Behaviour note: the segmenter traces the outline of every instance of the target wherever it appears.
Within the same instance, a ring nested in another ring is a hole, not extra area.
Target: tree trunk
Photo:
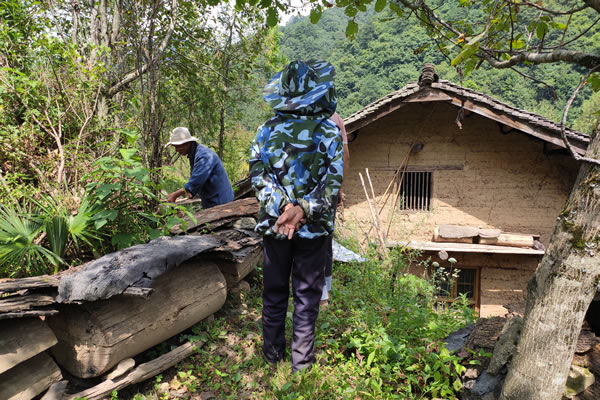
[[[578,337],[587,309],[597,289],[597,281],[600,274],[600,264],[596,257],[600,240],[600,167],[585,162],[581,167],[570,196],[558,220],[549,246],[535,274],[529,282],[527,304],[523,328],[516,353],[513,357],[500,399],[505,400],[558,400],[562,397]],[[598,159],[600,155],[600,134],[598,130],[588,148],[586,157]]]

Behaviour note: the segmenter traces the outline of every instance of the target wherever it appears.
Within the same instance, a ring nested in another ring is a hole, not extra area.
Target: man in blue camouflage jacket
[[[264,253],[263,328],[263,353],[268,362],[275,363],[281,360],[285,352],[285,322],[289,293],[289,279],[291,274],[294,302],[292,353],[292,371],[295,372],[314,364],[314,331],[324,279],[324,270],[327,254],[327,237],[333,233],[334,211],[343,175],[343,147],[339,129],[329,118],[334,112],[337,104],[334,85],[335,70],[331,64],[322,61],[308,62],[294,61],[273,77],[264,89],[264,99],[274,110],[276,115],[259,128],[251,148],[250,161],[250,175],[261,209],[256,231],[263,234]]]

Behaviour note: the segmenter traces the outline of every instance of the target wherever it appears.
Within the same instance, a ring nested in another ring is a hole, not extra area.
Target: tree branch
[[[533,8],[535,8],[553,15],[564,15],[573,14],[581,11],[591,6],[585,5],[572,10],[566,11],[557,11],[545,8],[540,5],[533,3],[525,1],[516,2],[512,1],[509,1],[510,4],[518,6],[527,6]]]
[[[600,160],[595,159],[581,156],[577,153],[569,142],[566,135],[565,126],[568,113],[571,106],[578,93],[583,86],[587,81],[590,75],[600,68],[600,65],[599,65],[589,70],[587,74],[582,78],[579,84],[567,102],[565,107],[561,121],[561,135],[564,142],[567,148],[575,160],[580,161],[587,162],[596,165],[600,165]]]
[[[584,0],[584,3],[595,10],[600,13],[600,0]]]
[[[112,97],[117,93],[124,89],[127,85],[145,73],[161,56],[167,46],[174,31],[178,10],[178,0],[171,0],[171,13],[169,25],[167,32],[160,45],[154,57],[142,66],[127,74],[123,78],[106,89],[102,91],[108,98]]]
[[[551,63],[560,61],[578,64],[588,68],[594,68],[600,64],[600,55],[591,54],[578,51],[558,49],[548,53],[536,53],[524,52],[514,55],[509,59],[504,61],[500,61],[491,56],[496,51],[492,49],[482,48],[483,52],[480,52],[481,57],[485,59],[492,67],[500,69],[512,67],[523,62],[530,62],[534,64],[538,64]]]

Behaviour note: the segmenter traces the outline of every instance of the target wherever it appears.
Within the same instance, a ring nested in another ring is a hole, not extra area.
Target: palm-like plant
[[[3,276],[16,277],[24,275],[37,275],[50,272],[48,267],[51,265],[56,273],[60,264],[63,262],[61,257],[40,245],[36,240],[42,232],[43,223],[25,208],[0,205],[0,274]]]

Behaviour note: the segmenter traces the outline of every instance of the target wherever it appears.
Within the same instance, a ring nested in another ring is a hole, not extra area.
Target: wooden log
[[[252,271],[253,271],[258,263],[262,261],[263,257],[263,250],[262,246],[251,247],[246,255],[238,260],[228,260],[215,258],[214,260],[225,277],[228,287],[232,287],[238,283]]]
[[[444,231],[440,232],[440,227],[435,227],[432,240],[435,242],[441,242],[464,243],[473,243],[474,237],[477,237],[476,229],[474,234],[468,229],[463,229],[460,234],[458,231],[451,235],[447,233],[449,231]],[[469,227],[463,227],[466,228],[471,228]]]
[[[189,232],[199,229],[204,225],[211,223],[215,224],[222,219],[235,219],[235,217],[250,216],[257,216],[259,211],[259,206],[257,200],[254,198],[245,198],[210,208],[202,210],[194,214],[196,220],[195,222],[188,218],[184,218],[187,224],[186,231]],[[171,230],[172,233],[177,234],[183,233],[182,227],[179,225],[175,225]]]
[[[226,281],[218,266],[213,262],[202,260],[195,261],[191,260],[171,269],[153,281],[153,290],[147,299],[121,295],[105,300],[84,303],[80,305],[61,305],[59,314],[48,319],[48,323],[55,333],[59,342],[51,351],[60,365],[77,377],[88,378],[102,375],[123,359],[134,356],[151,347],[186,329],[220,309],[226,298]]]
[[[96,400],[103,399],[115,390],[119,390],[133,384],[141,382],[156,375],[170,367],[175,365],[189,356],[193,354],[196,348],[202,347],[203,342],[192,343],[188,342],[184,344],[152,361],[142,364],[127,375],[118,379],[105,381],[98,385],[67,397],[67,399],[71,400],[84,398],[88,400]]]
[[[15,367],[1,374],[0,375],[0,399],[5,400],[29,400],[44,392],[53,384],[61,380],[62,376],[60,370],[56,364],[45,351],[21,363]]]
[[[480,238],[480,244],[485,244],[511,247],[530,248],[534,247],[534,238],[532,235],[518,234],[506,233],[502,233],[496,238]]]
[[[57,343],[57,338],[45,322],[37,318],[22,318],[9,323],[0,324],[0,374],[39,354]]]

